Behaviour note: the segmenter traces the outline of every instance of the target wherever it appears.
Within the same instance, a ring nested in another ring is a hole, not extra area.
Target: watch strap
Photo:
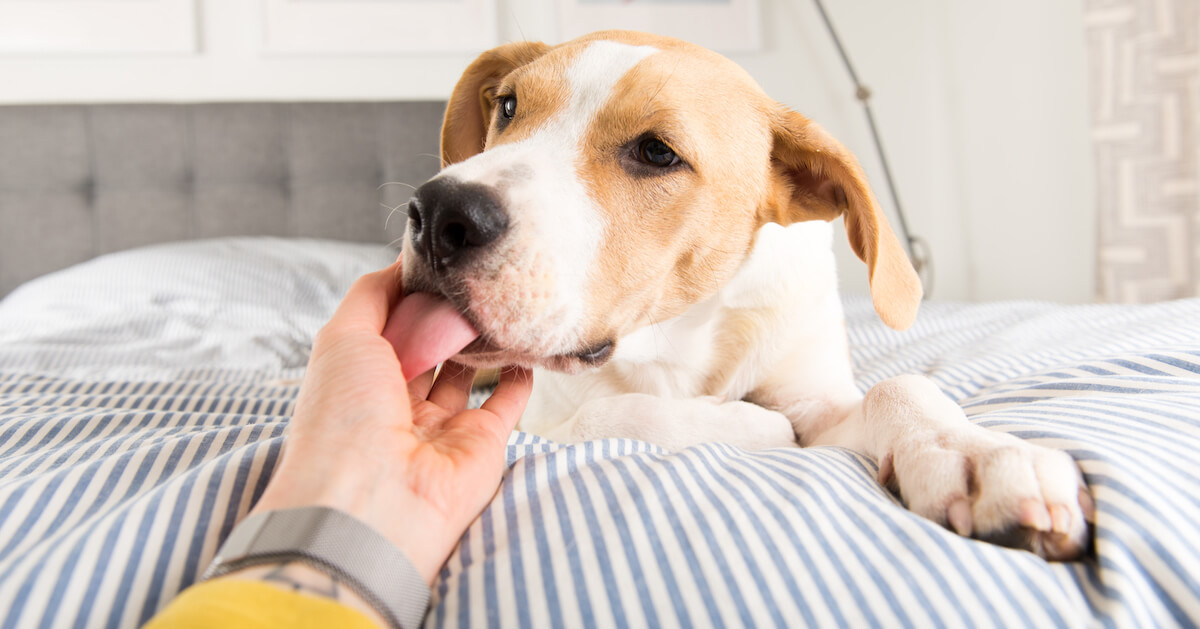
[[[202,579],[210,579],[255,565],[287,561],[301,561],[343,582],[358,594],[394,627],[412,629],[421,625],[427,610],[430,594],[427,584],[405,554],[370,526],[344,512],[326,507],[313,506],[259,513],[249,516],[237,525],[223,544]]]

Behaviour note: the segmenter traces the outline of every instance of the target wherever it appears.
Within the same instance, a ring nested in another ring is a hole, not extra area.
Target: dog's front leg
[[[1075,462],[1067,453],[1031,444],[1009,434],[987,430],[968,421],[962,409],[925,377],[908,375],[890,379],[873,386],[862,402],[834,425],[817,426],[811,435],[800,434],[805,445],[839,445],[868,454],[880,462],[879,481],[897,490],[910,510],[963,534],[1008,546],[1026,549],[1050,560],[1064,560],[1079,557],[1087,545],[1094,505]]]
[[[795,447],[795,436],[791,422],[782,414],[757,405],[739,401],[728,402],[710,397],[677,399],[637,393],[629,393],[593,399],[582,404],[569,420],[546,432],[544,436],[559,442],[577,442],[607,438],[628,438],[650,442],[672,451],[707,442],[721,442],[751,450],[773,447]]]

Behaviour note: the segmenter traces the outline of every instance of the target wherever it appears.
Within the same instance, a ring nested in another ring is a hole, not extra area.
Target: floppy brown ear
[[[483,150],[492,110],[495,89],[504,78],[515,69],[536,59],[549,50],[549,46],[539,42],[514,42],[493,49],[483,53],[466,69],[453,90],[444,118],[441,139],[442,167],[465,160]]]
[[[763,209],[761,219],[786,225],[794,222],[817,219],[829,221],[839,216],[844,217],[847,236],[854,251],[868,266],[872,299],[875,309],[885,323],[894,329],[906,329],[914,321],[922,296],[921,282],[870,189],[860,166],[848,150],[817,125],[800,114],[782,108],[774,114],[771,167],[771,195]]]

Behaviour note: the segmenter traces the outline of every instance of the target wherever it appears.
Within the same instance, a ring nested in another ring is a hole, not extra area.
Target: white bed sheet
[[[1052,565],[1031,555],[961,538],[907,512],[874,482],[874,463],[845,450],[824,447],[748,453],[716,443],[669,454],[646,444],[618,439],[565,446],[516,432],[510,441],[508,474],[496,499],[467,533],[437,581],[427,626],[969,626],[1197,625],[1200,615],[1200,299],[1145,306],[1061,306],[1035,303],[927,304],[912,331],[893,333],[876,320],[866,299],[847,299],[849,330],[860,387],[905,372],[927,373],[966,408],[973,422],[1069,450],[1079,460],[1098,501],[1096,553],[1083,562]],[[198,576],[222,539],[261,491],[274,466],[311,339],[355,276],[390,263],[395,254],[377,246],[270,239],[229,239],[158,247],[109,256],[28,284],[0,305],[0,627],[132,627],[141,623]]]

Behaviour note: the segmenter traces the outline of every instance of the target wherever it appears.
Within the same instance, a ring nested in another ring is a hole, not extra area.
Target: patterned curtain
[[[1096,155],[1099,215],[1098,270],[1099,298],[1104,301],[1144,302],[1200,295],[1200,70],[1200,0],[1084,0],[1091,89],[1092,130]]]

